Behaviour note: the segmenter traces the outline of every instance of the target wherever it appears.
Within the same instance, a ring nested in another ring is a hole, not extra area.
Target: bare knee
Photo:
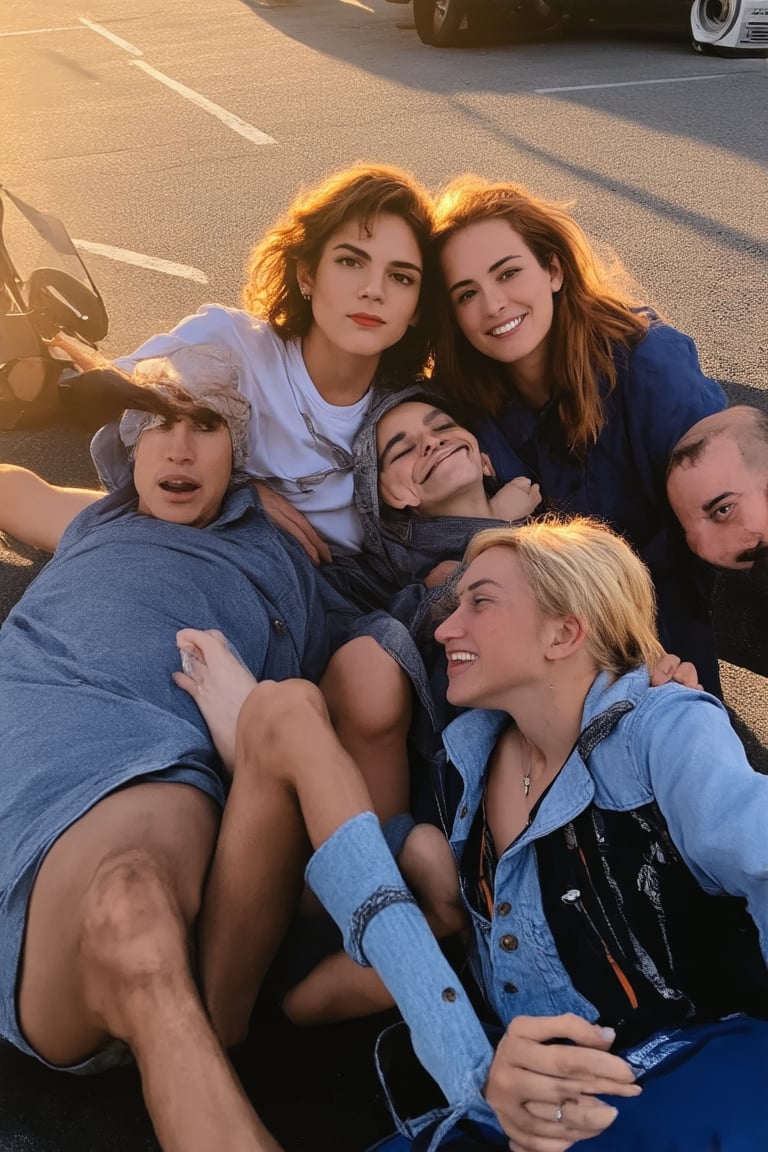
[[[267,681],[260,683],[246,699],[239,716],[237,735],[239,761],[243,752],[248,757],[271,763],[283,747],[294,742],[297,735],[325,726],[330,726],[328,711],[320,690],[310,682],[299,678],[279,682]]]
[[[140,847],[103,859],[84,894],[82,912],[81,956],[93,977],[95,989],[103,981],[126,990],[172,979],[186,963],[188,926],[167,865]]]
[[[340,648],[332,657],[321,683],[321,688],[335,727],[341,732],[351,727],[359,737],[369,739],[403,738],[407,733],[411,716],[411,690],[409,680],[395,660],[370,637],[359,637]]]

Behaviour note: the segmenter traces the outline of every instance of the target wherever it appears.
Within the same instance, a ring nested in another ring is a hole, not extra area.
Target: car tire
[[[716,51],[741,15],[742,0],[693,0],[690,15],[690,20],[694,49],[705,54],[711,54]]]
[[[456,44],[460,28],[467,14],[468,4],[467,0],[413,0],[415,26],[419,37],[423,43],[440,47],[452,46]]]

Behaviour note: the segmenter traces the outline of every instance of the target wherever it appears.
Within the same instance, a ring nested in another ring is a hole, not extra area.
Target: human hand
[[[596,1137],[616,1119],[617,1109],[596,1098],[601,1094],[627,1097],[638,1096],[642,1090],[634,1081],[634,1073],[626,1061],[608,1051],[615,1037],[613,1030],[593,1025],[572,1013],[554,1017],[517,1017],[512,1020],[496,1051],[485,1090],[486,1099],[494,1110],[514,1152],[564,1152],[577,1141]]]
[[[61,350],[82,373],[95,369],[112,369],[112,363],[98,350],[76,338],[64,332],[57,332],[50,342],[50,347]]]
[[[512,522],[523,519],[532,514],[541,502],[541,494],[539,485],[526,477],[522,476],[514,478],[502,487],[489,501],[494,514],[499,519]]]
[[[650,687],[659,687],[672,681],[692,689],[702,690],[702,686],[698,679],[697,669],[691,662],[683,662],[677,655],[665,653],[650,672]]]
[[[254,484],[258,491],[264,511],[276,526],[296,539],[303,548],[314,565],[331,562],[332,558],[329,547],[302,513],[297,510],[285,497],[276,492],[265,483],[255,480]]]
[[[423,583],[426,588],[432,588],[440,586],[446,583],[451,577],[459,566],[460,562],[456,561],[446,560],[435,566],[423,579]]]

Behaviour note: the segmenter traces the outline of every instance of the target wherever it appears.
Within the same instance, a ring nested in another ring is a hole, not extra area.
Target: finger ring
[[[562,1108],[558,1106],[554,1112],[554,1121],[558,1123],[562,1121],[563,1117],[563,1112]]]

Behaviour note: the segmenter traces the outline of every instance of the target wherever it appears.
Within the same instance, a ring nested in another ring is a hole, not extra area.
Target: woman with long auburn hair
[[[629,279],[618,260],[604,261],[569,212],[514,183],[490,183],[477,176],[461,176],[436,197],[434,241],[444,284],[433,305],[435,341],[433,386],[463,407],[502,484],[522,471],[540,485],[547,509],[563,514],[596,516],[624,535],[648,563],[656,585],[661,636],[665,646],[696,665],[705,687],[720,692],[711,623],[712,572],[691,556],[665,497],[665,475],[670,451],[683,433],[701,418],[726,406],[721,387],[703,375],[692,340],[661,321],[653,310],[634,299],[627,287]]]

